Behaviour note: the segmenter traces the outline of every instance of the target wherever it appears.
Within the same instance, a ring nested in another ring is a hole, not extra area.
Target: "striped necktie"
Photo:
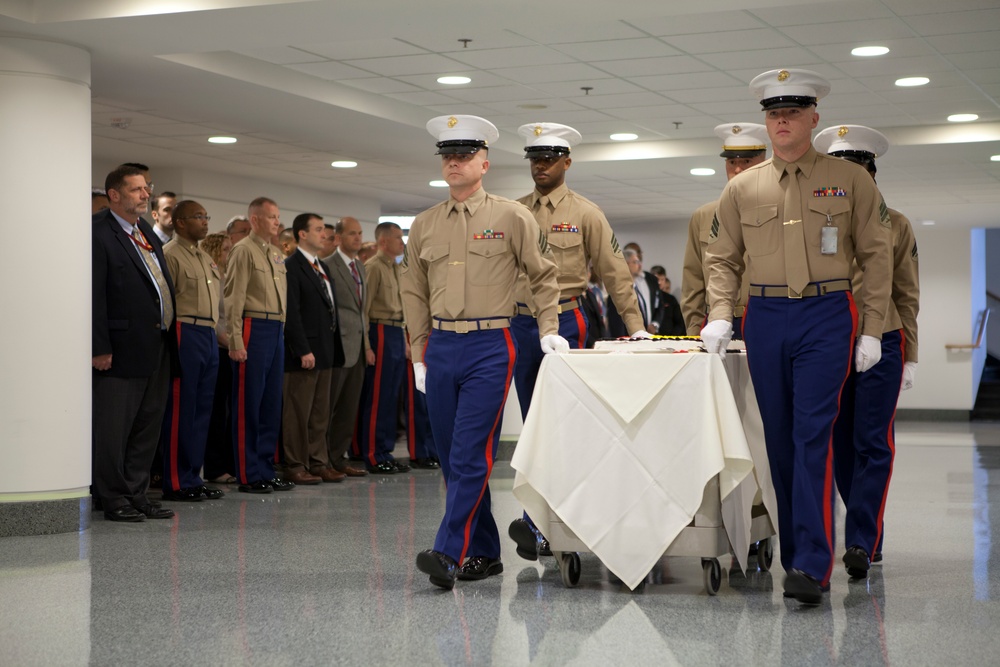
[[[153,254],[153,247],[146,239],[136,223],[133,227],[133,232],[131,238],[134,242],[140,255],[145,263],[147,268],[157,284],[161,297],[162,327],[165,331],[173,321],[174,313],[170,290],[165,278]]]

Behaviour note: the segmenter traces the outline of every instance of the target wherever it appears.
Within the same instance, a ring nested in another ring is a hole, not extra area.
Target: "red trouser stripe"
[[[369,430],[367,446],[367,457],[370,465],[374,466],[378,463],[375,457],[379,408],[380,392],[382,381],[384,341],[384,325],[376,324],[376,361],[374,369],[372,403],[369,424]]]
[[[830,563],[822,582],[824,586],[829,582],[834,563],[834,537],[833,504],[832,500],[834,479],[833,468],[833,429],[837,419],[833,419],[828,440],[828,448],[824,480],[823,511],[824,529],[830,555]],[[849,341],[847,353],[849,359],[845,375],[838,393],[837,405],[839,414],[842,390],[850,374],[853,361],[853,347],[857,332],[858,316],[855,302],[852,293],[847,292],[847,296],[852,319],[852,331]],[[744,325],[746,320],[746,311],[744,317]]]
[[[172,407],[170,419],[170,430],[169,455],[170,475],[169,486],[170,490],[176,491],[180,489],[178,461],[178,434],[180,411],[180,403],[181,391],[180,378],[174,378],[172,382]],[[182,322],[176,322],[176,335],[178,350],[180,350]]]
[[[491,475],[494,460],[493,449],[494,434],[501,424],[505,401],[503,402],[495,417],[494,424],[486,440],[485,455],[487,471],[480,493],[467,519],[464,530],[462,551],[457,562],[462,563],[466,557],[470,541],[472,521],[478,510],[488,486],[489,479]],[[516,351],[513,339],[509,328],[503,329],[508,354],[508,368],[505,381],[504,394],[505,399],[509,391],[516,359]]]
[[[415,382],[412,365],[407,368],[407,432],[408,452],[411,460],[416,458],[416,431],[415,424],[416,420],[415,409]]]
[[[576,323],[577,323],[579,332],[578,341],[578,349],[585,349],[587,340],[587,329],[582,310],[582,308],[578,308],[574,310]]]
[[[251,481],[247,478],[246,463],[246,420],[245,407],[246,362],[238,363],[238,386],[237,441],[238,457],[237,466],[240,483],[247,484]],[[248,350],[252,319],[244,317],[242,334],[244,350]]]

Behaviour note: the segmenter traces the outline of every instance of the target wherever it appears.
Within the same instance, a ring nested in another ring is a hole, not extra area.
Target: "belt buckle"
[[[455,326],[455,333],[461,334],[465,334],[469,333],[470,329],[470,325],[469,321],[465,320],[458,320],[454,322]]]
[[[795,293],[790,286],[786,286],[787,290],[788,297],[786,298],[793,299],[802,299],[804,295]]]

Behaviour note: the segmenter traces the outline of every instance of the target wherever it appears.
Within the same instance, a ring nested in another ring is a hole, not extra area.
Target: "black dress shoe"
[[[843,559],[848,575],[854,579],[863,579],[867,577],[870,566],[870,562],[868,554],[862,547],[855,545],[848,548],[845,553]]]
[[[177,491],[167,490],[163,490],[162,495],[163,500],[167,501],[188,502],[200,502],[203,498],[199,487],[183,488]]]
[[[288,491],[292,489],[296,486],[293,482],[277,478],[273,478],[265,482],[272,487],[274,491]]]
[[[386,474],[384,475],[396,474],[397,469],[394,463],[389,461],[384,461],[373,466],[369,465],[367,468],[368,472],[372,474]]]
[[[154,507],[152,504],[146,504],[135,507],[137,511],[149,519],[168,519],[174,517],[174,511],[167,509]]]
[[[198,489],[200,495],[207,499],[212,500],[220,499],[225,496],[224,492],[218,489],[205,486],[206,485],[201,485]]]
[[[480,580],[492,576],[497,575],[503,572],[503,564],[499,558],[493,559],[481,556],[476,556],[468,559],[459,570],[457,574],[457,578],[463,580]]]
[[[445,554],[432,550],[425,550],[417,555],[416,564],[419,570],[429,575],[430,582],[437,586],[450,590],[454,587],[457,567],[455,560]]]
[[[883,558],[883,556],[881,552],[876,552],[872,555],[871,562],[872,563],[878,563],[882,562]]]
[[[408,472],[412,469],[409,465],[401,463],[401,462],[393,460],[391,463],[395,468],[397,473],[403,473]]]
[[[119,522],[141,522],[145,520],[145,516],[130,505],[126,505],[112,510],[105,510],[104,515],[107,520]]]
[[[255,494],[267,494],[273,491],[272,486],[266,481],[258,481],[256,482],[252,482],[248,484],[241,484],[237,487],[239,492]]]
[[[539,533],[539,539],[537,549],[538,556],[550,557],[553,555],[550,546],[549,541],[545,538]]]
[[[817,605],[821,602],[823,590],[829,590],[828,586],[824,588],[817,579],[798,569],[790,569],[787,574],[784,582],[784,586],[786,597],[793,597],[802,604],[813,605]]]
[[[440,469],[440,464],[437,459],[431,458],[416,458],[410,460],[410,466],[413,468],[428,469]]]
[[[512,521],[508,529],[508,534],[516,543],[516,553],[521,557],[527,560],[534,561],[538,559],[538,533],[528,521],[522,518],[519,518]]]

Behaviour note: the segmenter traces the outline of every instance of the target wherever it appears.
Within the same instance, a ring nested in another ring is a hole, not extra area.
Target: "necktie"
[[[809,272],[807,262],[799,184],[797,176],[799,167],[793,163],[786,165],[785,172],[787,176],[784,201],[783,244],[786,278],[786,282],[789,287],[796,295],[800,295],[809,282]]]
[[[323,288],[322,292],[324,301],[328,307],[332,309],[332,300],[330,292],[330,283],[329,278],[322,269],[317,259],[314,259],[312,265],[314,269],[321,281]]]
[[[647,303],[638,287],[633,287],[636,294],[640,311],[642,316],[644,326],[648,326],[649,322],[649,314],[647,310]]]
[[[174,317],[170,289],[159,266],[154,258],[152,246],[147,241],[136,224],[133,228],[132,238],[136,245],[138,251],[158,286],[161,298],[161,307],[163,319],[161,323],[164,330],[168,328]]]
[[[549,224],[551,216],[551,210],[549,206],[550,201],[547,196],[543,196],[538,199],[538,205],[535,213],[535,217],[538,224],[543,233],[547,235],[549,231]]]
[[[359,273],[357,269],[355,260],[353,260],[348,264],[355,283],[357,299],[360,304],[362,300],[362,282]]]
[[[452,228],[449,243],[449,256],[445,300],[445,311],[450,318],[457,319],[464,309],[465,301],[466,271],[467,239],[467,222],[465,214],[465,204],[460,202],[455,205],[457,215]]]

